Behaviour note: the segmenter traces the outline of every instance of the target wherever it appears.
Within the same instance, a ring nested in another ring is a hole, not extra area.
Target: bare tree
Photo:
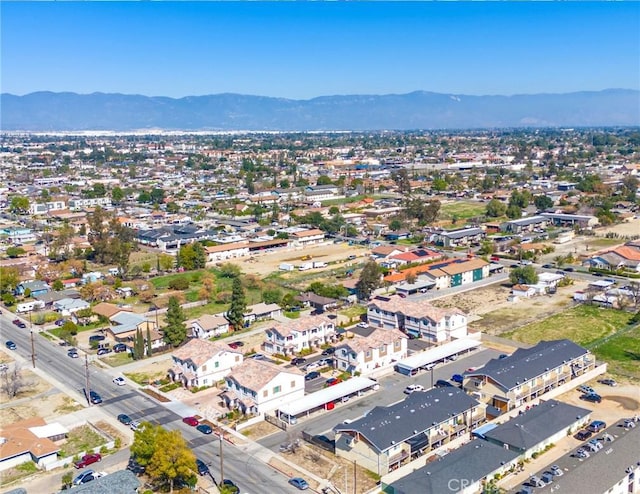
[[[3,393],[4,393],[10,398],[16,397],[23,389],[29,385],[25,380],[21,372],[21,368],[18,363],[14,363],[13,367],[2,371],[0,375],[0,387]]]

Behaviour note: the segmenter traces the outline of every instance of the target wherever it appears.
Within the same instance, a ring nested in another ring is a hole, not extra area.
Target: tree
[[[60,291],[64,289],[64,285],[62,281],[59,279],[57,279],[53,281],[52,285],[52,289],[55,291]]]
[[[164,272],[172,270],[175,266],[175,259],[171,255],[165,254],[160,254],[157,263],[159,267],[159,271],[163,271]]]
[[[0,293],[5,294],[13,292],[20,280],[19,276],[19,272],[17,268],[9,267],[0,267]]]
[[[521,217],[522,215],[522,209],[518,206],[514,204],[512,204],[507,207],[506,212],[506,216],[511,219],[517,219]]]
[[[135,249],[134,237],[135,235],[132,229],[126,227],[119,222],[115,213],[110,213],[99,207],[98,206],[92,214],[87,215],[87,222],[89,227],[88,240],[92,247],[93,251],[93,257],[96,262],[104,264],[117,264],[121,272],[127,272],[130,253]]]
[[[480,249],[478,250],[478,254],[483,255],[490,255],[494,253],[495,251],[495,243],[490,240],[484,240],[486,241],[482,241]]]
[[[166,210],[168,213],[175,214],[179,213],[180,209],[180,206],[176,203],[172,201],[166,204]]]
[[[395,232],[400,230],[403,228],[403,224],[401,220],[400,220],[396,218],[392,219],[389,223],[389,228],[390,230]]]
[[[229,263],[224,263],[219,269],[219,273],[220,277],[225,278],[235,278],[239,277],[241,273],[241,269],[236,265]]]
[[[410,284],[414,284],[415,283],[417,279],[417,275],[415,274],[416,273],[411,271],[406,274],[405,279],[406,283]]]
[[[29,212],[30,208],[30,203],[28,198],[23,196],[12,196],[9,207],[10,212],[17,214],[25,214]]]
[[[151,190],[150,196],[151,202],[154,204],[159,204],[163,203],[165,195],[165,193],[164,189],[159,188],[155,188]]]
[[[392,173],[391,176],[392,179],[396,184],[399,193],[404,194],[411,195],[411,186],[407,170],[404,167],[396,172]]]
[[[528,284],[526,285],[536,284],[538,281],[538,275],[534,267],[530,265],[526,266],[513,268],[509,275],[510,280],[512,284]]]
[[[550,208],[553,207],[554,202],[551,198],[544,194],[540,194],[542,195],[537,195],[534,199],[534,204],[538,210],[545,210]]]
[[[316,185],[320,186],[325,185],[330,185],[333,183],[332,182],[331,178],[325,175],[320,175],[317,180]]]
[[[439,212],[441,203],[437,200],[424,201],[423,199],[409,197],[404,202],[404,215],[409,219],[417,219],[419,225],[423,226],[435,221]]]
[[[21,247],[11,246],[6,249],[6,255],[10,258],[16,258],[25,254],[25,250]]]
[[[496,199],[493,199],[487,204],[485,214],[489,217],[494,217],[494,218],[503,216],[505,214],[507,207],[504,203]]]
[[[187,270],[201,269],[205,267],[206,263],[206,253],[201,243],[197,242],[181,246],[177,257],[177,264]]]
[[[152,357],[153,353],[152,342],[151,334],[149,326],[147,326],[146,335],[146,352],[148,357]]]
[[[177,297],[173,296],[169,298],[168,308],[166,315],[166,320],[167,324],[164,329],[164,341],[169,344],[175,347],[179,345],[185,340],[187,333],[187,328],[185,324],[186,317]]]
[[[68,471],[63,474],[63,475],[61,479],[62,485],[62,489],[64,490],[68,489],[72,486],[73,476],[74,475],[72,471]]]
[[[143,191],[138,195],[137,202],[142,203],[151,203],[152,201],[151,195],[146,191]]]
[[[119,187],[117,186],[112,189],[111,194],[112,201],[117,204],[121,203],[125,196],[123,190]]]
[[[368,261],[365,265],[360,275],[360,277],[355,287],[359,298],[365,300],[369,298],[372,292],[380,286],[381,282],[380,277],[381,273],[379,265],[373,261]]]
[[[262,299],[264,303],[271,304],[271,303],[280,304],[283,296],[282,291],[278,288],[272,288],[270,289],[266,289],[262,291]]]
[[[148,466],[158,446],[158,438],[162,429],[162,427],[158,425],[154,425],[148,422],[142,422],[141,426],[134,432],[134,440],[130,447],[131,456],[135,458],[138,464],[145,467]]]
[[[242,328],[244,324],[244,314],[246,310],[246,302],[244,290],[240,278],[236,277],[233,281],[231,303],[230,307],[227,313],[227,318],[235,331]]]
[[[133,352],[133,356],[134,360],[140,360],[144,358],[144,340],[141,329],[137,327],[135,338],[134,336]]]
[[[14,398],[26,387],[30,386],[31,383],[26,382],[21,372],[21,367],[18,362],[14,362],[13,367],[3,371],[0,374],[0,387],[5,394],[10,398]]]
[[[179,479],[195,483],[195,473],[197,469],[195,456],[178,430],[168,431],[162,428],[157,433],[154,452],[149,461],[146,472],[150,476],[158,480],[163,480],[169,483],[170,487],[170,492],[173,492],[175,482]]]

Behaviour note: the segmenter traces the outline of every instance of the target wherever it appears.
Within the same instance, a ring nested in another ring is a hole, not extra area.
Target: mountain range
[[[640,126],[640,90],[608,89],[603,91],[503,96],[469,96],[418,91],[406,94],[326,96],[303,100],[233,94],[229,93],[178,98],[103,93],[81,94],[69,92],[36,92],[21,96],[4,93],[0,95],[0,129],[4,131],[72,131],[95,130],[130,131],[147,129],[228,131],[235,130],[258,131],[276,131],[462,129],[524,127],[577,127]]]

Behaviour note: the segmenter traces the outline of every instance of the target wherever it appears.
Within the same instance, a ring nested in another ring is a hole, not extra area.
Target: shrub
[[[190,283],[186,276],[182,276],[173,279],[169,282],[168,286],[170,289],[177,290],[185,290],[189,288]]]

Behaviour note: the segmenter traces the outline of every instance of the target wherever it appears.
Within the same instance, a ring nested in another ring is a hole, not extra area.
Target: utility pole
[[[357,486],[356,488],[357,479],[356,474],[357,476],[356,461],[355,459],[353,462],[353,493],[356,494],[357,494]]]
[[[89,354],[85,353],[85,374],[86,382],[85,395],[86,395],[89,406],[89,408],[92,404],[90,396],[90,379],[89,368],[88,355]]]
[[[36,361],[35,349],[35,345],[33,331],[32,320],[31,311],[29,311],[30,332],[31,348],[32,367],[35,369],[36,368],[35,359]]]

